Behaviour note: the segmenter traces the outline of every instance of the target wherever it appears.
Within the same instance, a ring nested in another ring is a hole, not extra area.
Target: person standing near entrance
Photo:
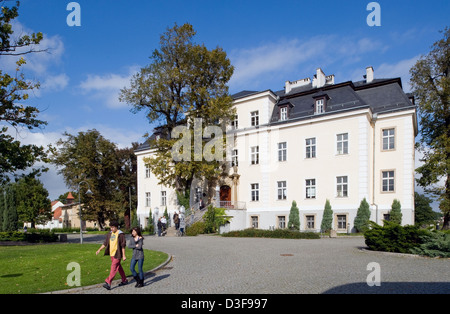
[[[112,289],[111,288],[111,283],[115,276],[118,271],[120,275],[122,280],[119,286],[126,285],[128,282],[124,271],[121,265],[121,260],[125,261],[126,259],[125,251],[126,245],[126,241],[125,234],[118,228],[119,226],[117,222],[111,222],[110,224],[111,232],[107,234],[106,238],[104,242],[101,246],[96,252],[96,256],[97,254],[106,247],[104,255],[109,255],[111,259],[111,266],[110,273],[107,279],[105,279],[105,284],[102,286],[108,290]]]

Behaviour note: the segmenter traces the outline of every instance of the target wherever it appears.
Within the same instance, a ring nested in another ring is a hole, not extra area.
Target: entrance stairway
[[[166,231],[167,232],[165,236],[168,237],[173,237],[177,236],[177,231],[174,226],[167,228]]]

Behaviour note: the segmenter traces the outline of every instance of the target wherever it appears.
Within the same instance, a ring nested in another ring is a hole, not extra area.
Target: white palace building
[[[292,201],[296,201],[300,214],[300,230],[320,231],[325,202],[329,199],[333,212],[333,228],[338,232],[354,231],[353,224],[360,202],[365,198],[370,205],[371,220],[381,224],[389,213],[393,200],[397,198],[401,202],[402,225],[414,224],[414,146],[418,128],[414,99],[403,91],[401,78],[375,79],[373,67],[368,67],[363,80],[355,82],[350,81],[335,83],[334,75],[326,76],[320,68],[313,77],[294,81],[286,81],[284,90],[244,91],[233,95],[236,117],[229,127],[232,140],[226,144],[230,146],[225,176],[221,176],[216,191],[217,205],[228,209],[227,214],[233,218],[225,230],[238,230],[252,227],[261,229],[286,228]],[[157,179],[145,165],[143,158],[151,156],[152,150],[148,143],[144,143],[136,151],[138,163],[138,215],[144,227],[151,207],[153,214],[158,208],[160,217],[167,206],[169,214],[179,210],[175,191],[171,188],[159,185]],[[191,204],[197,203],[203,195],[201,181],[191,188]]]

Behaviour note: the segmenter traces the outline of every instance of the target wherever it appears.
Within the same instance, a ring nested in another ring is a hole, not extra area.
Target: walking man
[[[102,249],[106,248],[104,255],[110,255],[111,261],[111,268],[109,276],[105,281],[103,287],[110,291],[111,287],[111,283],[115,276],[118,271],[120,275],[122,280],[119,286],[126,285],[128,282],[124,271],[121,265],[121,258],[124,262],[126,259],[125,251],[126,245],[126,240],[125,235],[122,231],[118,229],[118,222],[111,222],[110,224],[111,232],[107,234],[105,241],[97,251],[96,254],[97,256]]]

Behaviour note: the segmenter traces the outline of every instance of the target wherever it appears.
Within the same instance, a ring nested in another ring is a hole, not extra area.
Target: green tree
[[[163,214],[166,218],[167,222],[166,226],[168,227],[166,228],[170,227],[170,222],[171,222],[167,208],[167,207],[166,205],[164,212],[164,214]]]
[[[357,212],[357,214],[354,221],[354,225],[358,232],[364,232],[368,229],[369,225],[370,216],[371,214],[369,205],[365,197],[361,202]]]
[[[39,88],[39,83],[33,83],[26,79],[21,68],[27,61],[22,57],[16,61],[17,66],[14,74],[7,73],[3,70],[0,71],[0,182],[9,181],[11,175],[16,175],[16,171],[28,169],[40,161],[46,161],[47,151],[41,146],[33,145],[23,145],[12,136],[7,133],[9,127],[32,129],[41,127],[47,124],[45,121],[38,119],[39,109],[36,107],[24,105],[30,91]],[[44,50],[36,49],[43,38],[42,33],[25,34],[19,36],[15,36],[12,27],[13,20],[18,17],[19,0],[15,6],[8,7],[6,1],[0,1],[1,6],[0,17],[0,57],[17,58],[14,56],[25,55],[34,52],[39,52]],[[43,165],[30,169],[31,177],[47,170]]]
[[[201,121],[201,125],[196,131],[201,140],[206,126],[217,125],[234,117],[234,110],[232,106],[232,99],[228,92],[227,83],[231,77],[234,70],[225,52],[220,48],[209,50],[203,45],[196,44],[193,40],[196,33],[191,25],[187,23],[181,26],[175,25],[160,36],[160,48],[155,50],[151,57],[152,63],[132,77],[130,88],[125,88],[121,91],[120,100],[132,105],[132,112],[145,111],[150,122],[159,124],[157,130],[160,135],[158,139],[151,137],[148,142],[157,149],[154,156],[145,160],[161,184],[173,187],[179,192],[184,193],[190,186],[194,176],[208,180],[213,184],[221,172],[221,162],[217,160],[207,160],[201,156],[194,155],[195,149],[191,149],[191,156],[185,160],[175,160],[172,155],[172,149],[179,138],[172,138],[172,131],[181,124],[186,124],[189,130],[182,135],[193,138],[195,121]],[[222,139],[215,134],[220,145],[224,145],[224,131]],[[205,148],[206,142],[201,141],[201,148]]]
[[[431,204],[432,200],[424,195],[415,192],[415,209],[414,214],[415,216],[414,221],[415,219],[415,224],[419,226],[425,226],[434,223],[435,217],[435,213],[432,209]]]
[[[130,226],[131,228],[140,227],[139,224],[138,218],[136,210],[132,210],[131,215],[131,224]],[[130,229],[129,227],[128,231]]]
[[[325,204],[322,221],[321,225],[321,229],[323,232],[327,232],[332,229],[333,212],[330,203],[331,202],[327,199]]]
[[[292,230],[296,230],[298,231],[300,230],[300,226],[299,209],[295,200],[292,203],[292,205],[290,211],[288,223],[288,228]]]
[[[230,218],[226,215],[226,210],[223,208],[219,208],[212,206],[214,205],[209,205],[203,219],[204,219],[204,229],[205,233],[214,233],[219,231],[220,226],[225,224],[229,222]]]
[[[20,179],[15,185],[15,190],[17,211],[20,222],[24,223],[26,222],[31,223],[31,228],[35,228],[36,224],[43,224],[50,220],[52,216],[51,205],[50,199],[48,198],[49,194],[42,182],[35,178],[30,178],[26,177]]]
[[[0,212],[2,215],[2,223],[0,226],[1,231],[16,231],[18,227],[18,217],[15,199],[15,190],[13,184],[4,185],[1,191],[0,200]]]
[[[395,223],[401,225],[402,219],[401,204],[399,203],[401,202],[396,199],[394,199],[392,205],[391,204],[390,218],[390,222]]]
[[[82,220],[97,221],[101,229],[106,221],[113,219],[118,220],[121,214],[123,215],[126,207],[123,198],[118,194],[122,193],[117,189],[118,175],[122,166],[116,152],[117,148],[115,144],[104,138],[96,129],[85,132],[79,132],[77,136],[65,133],[66,139],[61,139],[57,142],[58,148],[52,157],[52,162],[59,167],[58,172],[63,175],[66,184],[73,190],[80,188],[80,196],[82,204]],[[88,188],[94,193],[91,196],[85,195]]]
[[[421,160],[423,164],[415,170],[421,177],[417,179],[417,183],[424,188],[425,192],[438,197],[440,203],[439,207],[444,215],[444,229],[450,229],[450,79],[449,75],[450,69],[450,30],[447,26],[443,32],[443,38],[432,45],[431,50],[427,55],[421,57],[410,70],[413,93],[417,102],[418,114],[420,121],[420,141],[417,146],[418,150],[424,154]],[[444,185],[437,184],[443,179],[445,181]]]
[[[125,229],[130,229],[131,222],[130,215],[131,217],[130,208],[137,208],[137,157],[133,151],[139,147],[139,143],[132,143],[132,147],[128,147],[120,149],[116,149],[116,153],[120,167],[119,167],[115,181],[120,193],[116,193],[116,201],[121,204],[124,212]]]
[[[149,215],[147,224],[147,228],[149,232],[150,236],[151,235],[155,233],[154,226],[154,221],[153,216],[151,208],[149,211]]]

